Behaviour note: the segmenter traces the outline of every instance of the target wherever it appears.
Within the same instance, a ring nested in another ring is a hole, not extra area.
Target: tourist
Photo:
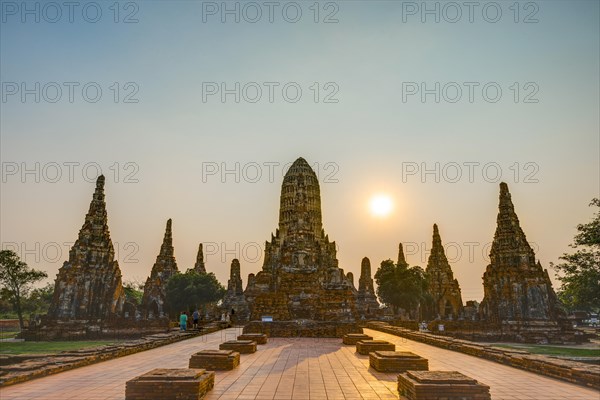
[[[180,317],[180,331],[186,331],[187,326],[187,322],[188,318],[186,313],[183,311],[182,310]]]
[[[199,314],[198,310],[197,309],[193,312],[192,316],[193,320],[193,328],[196,329],[198,328]]]

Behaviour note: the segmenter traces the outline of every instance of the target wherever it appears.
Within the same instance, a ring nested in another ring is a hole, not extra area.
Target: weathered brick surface
[[[317,175],[305,159],[299,158],[290,167],[284,177],[281,188],[279,219],[278,227],[265,244],[262,270],[255,275],[250,273],[244,295],[251,308],[251,321],[258,321],[264,316],[270,316],[276,321],[308,320],[333,322],[355,320],[359,318],[356,308],[356,290],[352,282],[353,278],[352,274],[347,274],[340,268],[336,253],[336,245],[323,230],[319,181]]]
[[[203,398],[214,387],[214,372],[203,370],[205,369],[155,369],[147,373],[131,380],[126,383],[126,400],[198,400]]]
[[[249,340],[254,341],[258,344],[260,345],[264,344],[268,344],[267,343],[268,338],[266,334],[258,333],[245,333],[237,337],[238,340]]]
[[[152,268],[151,274],[147,279],[144,287],[142,303],[142,307],[145,317],[150,318],[158,318],[166,313],[166,282],[179,271],[177,265],[174,253],[172,230],[172,221],[170,218],[167,222],[166,229],[160,251]]]
[[[230,277],[228,281],[227,290],[223,300],[222,309],[229,314],[232,310],[236,313],[231,313],[231,317],[234,322],[244,322],[248,321],[250,312],[248,302],[247,302],[243,292],[243,284],[241,276],[241,266],[238,259],[233,259],[230,268]]]
[[[434,317],[439,316],[446,320],[450,315],[455,319],[462,315],[463,307],[460,287],[457,279],[454,278],[453,272],[445,254],[437,224],[433,225],[433,234],[432,247],[428,261],[426,271],[429,277],[428,284],[428,292],[434,301],[433,308],[429,313]]]
[[[240,353],[232,350],[203,350],[192,355],[189,362],[189,368],[202,368],[210,370],[231,370],[239,366],[240,360]]]
[[[398,390],[400,395],[404,396],[410,400],[492,400],[489,391],[489,386],[483,384],[456,371],[409,371],[398,376]]]
[[[369,258],[363,257],[361,264],[361,273],[359,279],[359,285],[357,293],[356,305],[357,311],[361,318],[371,319],[375,319],[381,315],[382,313],[374,288],[374,282],[371,273],[371,266]]]
[[[220,344],[218,349],[225,350],[233,350],[242,354],[247,354],[256,352],[257,348],[257,344],[255,341],[247,340],[232,340]]]
[[[125,301],[125,294],[122,284],[121,273],[115,253],[109,231],[104,191],[105,177],[102,175],[97,178],[95,191],[84,223],[79,233],[78,238],[69,251],[69,258],[60,269],[55,281],[55,290],[48,314],[48,319],[69,320],[104,320],[116,315],[121,315]]]
[[[381,372],[403,372],[411,370],[428,370],[428,360],[410,352],[381,351],[370,352],[369,356],[370,366]]]
[[[345,334],[352,333],[362,333],[362,328],[359,328],[356,323],[352,322],[318,321],[294,320],[296,321],[279,321],[267,322],[253,321],[247,324],[244,328],[243,333],[264,333],[269,337],[333,337],[342,338]]]
[[[379,351],[395,351],[395,344],[386,341],[380,340],[361,340],[356,343],[356,352],[362,355],[369,355],[370,352]]]
[[[377,330],[423,343],[450,350],[456,351],[497,362],[532,372],[588,387],[600,389],[600,365],[595,365],[579,362],[554,358],[541,355],[534,355],[526,351],[500,348],[481,343],[430,334],[392,326],[383,322],[368,322],[368,328]]]
[[[497,218],[497,226],[490,252],[490,262],[483,276],[484,297],[479,308],[481,319],[499,326],[504,331],[513,331],[517,337],[528,336],[534,342],[555,343],[573,340],[574,332],[559,304],[548,273],[536,259],[534,251],[529,244],[521,227],[506,183],[500,183],[499,210]]]
[[[373,337],[365,334],[356,334],[350,333],[343,336],[343,344],[350,345],[356,345],[357,342],[363,340],[373,340]]]

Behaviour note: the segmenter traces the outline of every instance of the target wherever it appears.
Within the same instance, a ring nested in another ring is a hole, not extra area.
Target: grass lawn
[[[115,342],[109,341],[70,341],[66,342],[0,342],[0,354],[11,355],[18,354],[47,353],[56,353],[68,350],[75,350],[99,346],[102,345],[112,344]]]
[[[10,331],[12,332],[7,331],[4,331],[0,332],[0,339],[6,339],[13,338],[20,332],[14,331]]]
[[[518,345],[496,344],[494,346],[528,351],[533,354],[547,355],[552,356],[581,357],[600,357],[600,348],[593,349],[587,348],[577,348],[559,347],[543,345]]]

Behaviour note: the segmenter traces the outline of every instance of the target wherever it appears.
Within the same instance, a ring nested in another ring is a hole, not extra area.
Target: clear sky
[[[2,173],[0,217],[2,248],[14,248],[30,266],[46,270],[53,280],[80,228],[93,193],[98,166],[106,176],[106,194],[110,229],[125,280],[145,281],[158,254],[167,218],[173,218],[175,254],[181,271],[193,266],[199,241],[205,243],[207,267],[226,285],[231,258],[240,258],[243,278],[261,268],[263,245],[277,226],[280,187],[285,166],[301,156],[314,166],[320,178],[324,229],[338,245],[339,266],[359,277],[361,258],[368,255],[374,270],[383,259],[396,258],[398,242],[405,242],[408,263],[425,267],[434,223],[438,224],[465,301],[483,297],[481,282],[495,228],[499,180],[507,181],[524,231],[545,269],[569,248],[577,224],[590,220],[593,211],[587,204],[600,193],[599,90],[599,1],[477,2],[472,9],[459,2],[344,1],[334,2],[216,2],[184,1],[82,2],[70,9],[62,3],[1,1],[0,43],[2,94],[0,117]],[[393,211],[383,218],[371,215],[368,201],[381,192],[391,198]]]

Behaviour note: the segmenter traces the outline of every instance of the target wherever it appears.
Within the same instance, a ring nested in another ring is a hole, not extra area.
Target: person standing
[[[193,320],[193,328],[196,329],[198,328],[199,317],[199,313],[197,309],[193,312],[192,316]]]
[[[188,318],[186,313],[182,311],[180,317],[180,331],[181,331],[185,332],[187,327],[187,320]]]

